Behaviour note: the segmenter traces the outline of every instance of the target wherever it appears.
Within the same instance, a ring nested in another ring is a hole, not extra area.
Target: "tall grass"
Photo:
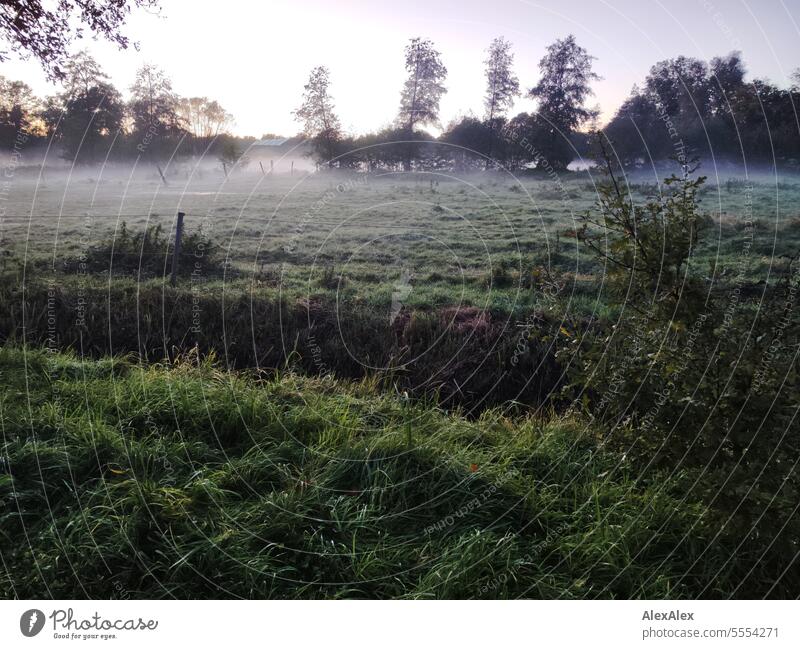
[[[728,561],[739,540],[725,538],[713,513],[686,498],[681,476],[633,479],[622,456],[607,452],[581,420],[569,419],[511,421],[492,409],[473,422],[378,391],[371,382],[344,383],[286,373],[267,379],[226,372],[212,360],[188,356],[167,364],[140,367],[123,358],[93,360],[8,346],[0,351],[0,430],[2,436],[0,553],[3,561],[0,590],[3,597],[106,597],[479,598],[675,597],[786,594],[797,584],[790,573],[763,574],[755,551],[743,552],[737,561]]]

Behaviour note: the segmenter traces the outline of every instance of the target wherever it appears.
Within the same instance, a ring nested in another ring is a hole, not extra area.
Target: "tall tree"
[[[485,60],[487,85],[484,103],[489,131],[487,168],[490,166],[494,152],[495,134],[504,119],[507,112],[513,104],[514,99],[519,93],[519,80],[512,70],[513,60],[513,54],[511,50],[511,43],[499,36],[493,40],[487,51],[487,59]]]
[[[62,80],[67,95],[85,94],[90,88],[99,84],[108,82],[108,78],[97,61],[91,56],[87,50],[82,50],[70,58],[64,66]]]
[[[548,46],[546,55],[539,62],[541,77],[537,85],[530,89],[529,96],[538,100],[537,118],[543,155],[554,168],[565,168],[572,156],[568,141],[571,134],[582,124],[596,115],[597,111],[587,108],[584,103],[593,94],[590,83],[601,78],[592,71],[592,62],[595,58],[577,44],[574,36],[570,35]]]
[[[415,126],[428,124],[438,124],[440,99],[446,90],[443,84],[448,71],[441,61],[441,56],[429,39],[413,38],[405,50],[405,66],[408,76],[402,91],[398,124],[406,130],[408,140],[413,139]],[[404,158],[404,169],[408,172],[411,168],[412,148],[408,146]]]
[[[30,131],[40,107],[40,102],[28,85],[20,81],[11,81],[0,75],[0,148],[12,148],[15,141],[22,133]]]
[[[294,113],[297,119],[303,123],[305,135],[311,139],[319,160],[327,161],[328,166],[332,167],[337,154],[338,146],[342,138],[340,122],[335,113],[333,101],[329,91],[330,82],[328,69],[324,66],[318,66],[311,71],[308,82],[304,87],[303,103]]]
[[[738,95],[745,90],[744,85],[745,69],[740,52],[735,51],[723,57],[715,57],[711,60],[709,68],[710,76],[710,107],[713,114],[717,115],[730,113],[732,107],[736,102]]]
[[[60,128],[64,157],[69,160],[84,163],[95,163],[105,154],[104,148],[110,145],[113,138],[122,127],[124,116],[124,104],[120,94],[112,84],[101,81],[84,91],[80,91],[65,100]]]
[[[164,72],[155,65],[147,64],[138,69],[134,82],[130,88],[131,96],[128,106],[134,134],[138,140],[148,142],[146,150],[148,155],[153,156],[158,154],[161,148],[151,141],[157,135],[160,142],[178,134],[181,130],[177,113],[177,98],[172,89],[171,82]]]
[[[233,116],[222,107],[217,101],[204,97],[193,97],[178,100],[177,111],[180,124],[193,136],[192,143],[199,142],[206,146],[216,137],[224,132],[233,122]]]
[[[127,19],[132,7],[158,9],[158,0],[0,0],[0,37],[12,45],[14,50],[26,56],[32,56],[38,60],[51,78],[63,79],[66,73],[65,65],[69,60],[69,50],[74,41],[82,38],[86,29],[97,35],[103,36],[123,49],[130,45],[130,40],[120,31]],[[0,62],[8,58],[7,52],[0,49]]]
[[[97,161],[102,145],[110,145],[110,141],[122,127],[125,114],[125,108],[120,94],[110,82],[96,61],[86,52],[81,52],[66,65],[64,78],[65,92],[49,99],[42,115],[49,133],[62,143],[64,158],[77,162],[90,163]]]

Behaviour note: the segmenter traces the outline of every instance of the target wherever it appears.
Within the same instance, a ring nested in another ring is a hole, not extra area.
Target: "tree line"
[[[181,97],[173,91],[171,80],[157,66],[146,64],[138,69],[127,100],[111,82],[95,59],[84,51],[77,54],[63,66],[61,78],[63,91],[43,99],[38,98],[26,83],[0,78],[0,148],[12,148],[22,132],[28,140],[53,140],[61,149],[62,157],[70,161],[90,164],[100,162],[110,155],[111,159],[128,159],[139,156],[155,161],[175,155],[199,155],[211,152],[223,152],[232,139],[227,132],[234,118],[218,101],[203,97]]]
[[[539,64],[539,81],[524,93],[538,103],[535,112],[508,116],[516,98],[522,95],[520,82],[513,70],[514,57],[510,43],[501,37],[494,39],[486,51],[484,107],[483,116],[469,115],[450,122],[436,139],[421,127],[439,126],[439,102],[444,93],[447,70],[431,40],[412,39],[405,51],[407,78],[402,89],[398,114],[393,125],[379,132],[356,137],[344,135],[334,109],[328,68],[321,66],[312,70],[297,117],[304,123],[304,133],[311,140],[318,162],[334,167],[385,168],[448,168],[458,171],[499,166],[510,169],[532,168],[565,169],[573,159],[588,152],[589,132],[602,131],[620,165],[631,166],[677,157],[685,162],[700,157],[716,156],[740,162],[758,160],[796,165],[800,159],[800,123],[796,112],[800,101],[800,69],[793,74],[791,88],[782,89],[764,79],[745,82],[745,67],[739,51],[706,62],[682,56],[653,65],[641,89],[638,85],[604,128],[597,125],[598,109],[586,104],[593,94],[591,83],[601,79],[592,69],[594,58],[570,35],[551,44]]]
[[[587,152],[588,132],[602,129],[621,165],[638,165],[671,157],[722,156],[739,161],[759,159],[796,164],[800,156],[799,124],[796,110],[800,96],[800,70],[793,74],[791,87],[784,90],[763,79],[748,81],[740,52],[735,52],[706,62],[683,56],[655,63],[641,86],[637,86],[605,127],[598,129],[598,109],[587,104],[593,95],[592,83],[601,78],[593,70],[594,58],[570,35],[551,44],[540,62],[538,83],[524,91],[515,72],[512,45],[502,37],[494,39],[486,50],[483,73],[485,85],[483,114],[463,116],[442,127],[439,104],[446,91],[447,68],[432,41],[414,37],[405,48],[406,78],[401,88],[398,112],[391,124],[377,133],[346,135],[336,112],[328,68],[319,65],[310,72],[299,108],[294,112],[318,165],[334,168],[371,169],[448,169],[460,171],[498,167],[564,169],[575,158]],[[153,64],[140,67],[126,101],[91,56],[82,51],[63,65],[58,76],[64,91],[41,100],[24,82],[0,78],[0,148],[12,148],[19,134],[53,140],[61,147],[63,158],[80,163],[96,163],[110,154],[116,159],[143,156],[154,161],[177,155],[218,155],[230,167],[253,138],[235,138],[228,133],[233,117],[217,101],[204,97],[181,98],[173,91],[170,79]],[[509,115],[516,98],[524,95],[536,101],[536,111]],[[439,137],[432,136],[426,127],[441,129]]]

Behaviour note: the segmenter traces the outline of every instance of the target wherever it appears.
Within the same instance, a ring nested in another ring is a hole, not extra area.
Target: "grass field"
[[[193,173],[188,166],[163,186],[156,173],[108,171],[69,177],[47,171],[40,183],[36,173],[21,174],[11,183],[2,232],[6,269],[27,260],[57,268],[110,238],[119,235],[124,222],[129,232],[142,232],[147,225],[161,224],[166,232],[174,231],[175,213],[185,211],[187,232],[202,230],[219,246],[221,256],[230,264],[227,281],[251,291],[308,297],[334,294],[340,302],[360,301],[390,313],[393,294],[402,293],[404,306],[428,309],[461,303],[510,313],[536,307],[538,298],[530,289],[530,275],[537,267],[549,270],[563,285],[564,307],[589,314],[607,308],[597,289],[604,270],[582,253],[575,234],[581,215],[594,206],[598,178],[588,172],[518,177],[500,173],[455,177],[449,174],[422,174],[412,181],[400,174],[328,174],[263,176],[248,169],[225,180],[218,172]],[[800,243],[800,178],[760,176],[750,181],[730,175],[711,178],[702,193],[702,207],[710,213],[709,232],[694,262],[705,271],[714,263],[717,276],[739,271],[742,243],[752,238],[745,276],[751,281],[768,280]],[[627,185],[634,200],[658,194],[654,176],[638,172]],[[220,281],[197,274],[194,281]]]
[[[798,534],[794,387],[800,370],[794,350],[793,284],[777,285],[800,246],[800,178],[713,177],[700,193],[706,234],[691,258],[691,275],[715,306],[698,345],[692,323],[648,321],[640,336],[655,352],[630,359],[611,357],[635,348],[612,334],[640,326],[607,286],[606,268],[579,243],[580,215],[595,208],[597,190],[589,172],[513,177],[491,172],[467,177],[333,174],[263,176],[249,169],[226,180],[217,172],[192,173],[189,167],[171,174],[166,188],[155,174],[139,171],[129,179],[118,170],[68,179],[48,170],[40,183],[28,169],[14,178],[4,207],[0,295],[0,498],[2,504],[0,593],[7,597],[401,597],[409,598],[754,597],[797,596]],[[633,418],[604,422],[605,397],[640,375],[648,384],[633,385]],[[186,212],[187,242],[176,287],[164,279],[177,211]],[[659,194],[659,187],[641,173],[629,179],[630,197],[638,203]],[[751,383],[773,341],[781,343],[764,372],[766,390],[755,396]],[[595,389],[569,382],[587,379],[594,362],[608,380]],[[754,420],[753,431],[730,433],[743,413]],[[662,359],[661,327],[678,342]],[[658,403],[663,378],[673,385],[668,405]],[[727,414],[707,426],[698,420],[719,408]],[[765,423],[757,450],[747,446]],[[655,402],[656,418],[638,427]],[[761,292],[772,288],[769,311]]]
[[[364,597],[451,598],[734,597],[742,591],[777,596],[791,588],[791,574],[775,582],[775,568],[759,556],[763,542],[742,540],[725,526],[731,523],[687,493],[690,474],[638,476],[623,456],[604,449],[585,422],[571,418],[510,420],[498,411],[486,411],[477,422],[443,414],[431,405],[406,403],[365,383],[348,384],[288,375],[260,382],[186,359],[170,366],[137,367],[122,359],[89,362],[73,356],[7,348],[0,351],[2,453],[0,551],[4,564],[0,586],[3,597]],[[729,561],[736,545],[741,559]]]

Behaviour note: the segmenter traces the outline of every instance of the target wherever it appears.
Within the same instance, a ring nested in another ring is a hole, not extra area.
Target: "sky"
[[[330,69],[333,97],[344,129],[360,134],[387,126],[397,114],[401,87],[405,78],[403,49],[410,37],[421,36],[433,40],[448,70],[447,91],[441,102],[442,124],[465,114],[483,115],[485,50],[494,37],[503,36],[513,43],[516,72],[525,91],[537,83],[539,62],[548,44],[571,33],[596,59],[594,69],[603,79],[594,83],[591,104],[601,108],[601,122],[610,118],[637,82],[642,83],[652,63],[683,54],[704,59],[741,50],[751,78],[767,78],[785,87],[792,71],[800,66],[800,0],[524,0],[302,0],[225,0],[162,0],[159,14],[135,10],[124,32],[139,43],[139,50],[118,50],[107,42],[86,40],[81,43],[97,58],[117,87],[127,93],[138,66],[147,61],[162,67],[172,79],[175,91],[184,96],[206,96],[216,99],[235,116],[232,131],[238,135],[295,134],[300,129],[291,112],[298,107],[308,74],[315,65],[326,65]],[[27,82],[42,96],[56,91],[34,61],[11,60],[0,65],[0,74]],[[513,112],[533,109],[531,99],[519,98]]]

